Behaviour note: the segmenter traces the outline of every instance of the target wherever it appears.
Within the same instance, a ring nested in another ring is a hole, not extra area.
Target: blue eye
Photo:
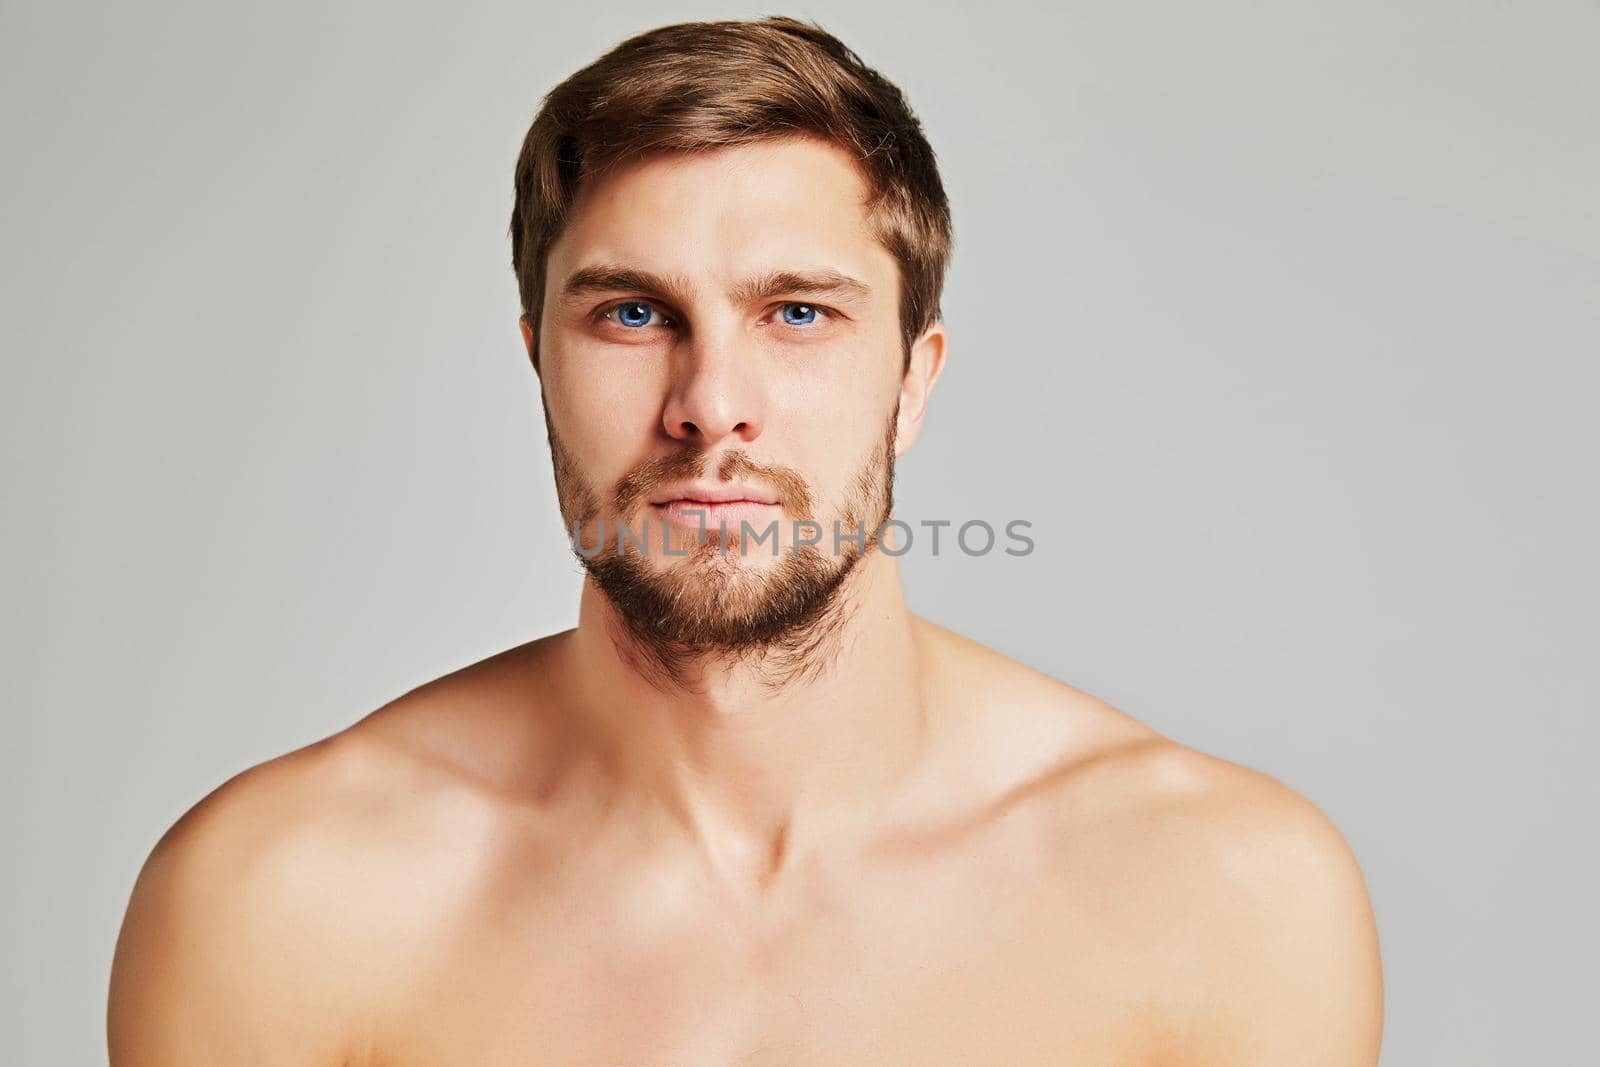
[[[808,325],[815,320],[816,309],[813,305],[798,303],[785,303],[783,307],[783,318],[785,323],[791,325]]]
[[[648,325],[654,310],[649,304],[638,301],[630,301],[621,304],[613,309],[617,314],[618,320],[624,327],[637,328]]]

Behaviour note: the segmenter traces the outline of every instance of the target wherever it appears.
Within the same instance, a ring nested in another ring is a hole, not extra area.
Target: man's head
[[[668,26],[630,39],[549,93],[517,160],[512,233],[524,338],[541,382],[563,516],[580,527],[580,544],[603,546],[583,562],[638,639],[679,651],[744,651],[789,641],[820,621],[891,507],[893,462],[913,441],[945,351],[938,301],[951,243],[948,207],[930,149],[900,93],[823,30],[791,19]],[[741,545],[741,519],[759,531],[778,521],[779,544]],[[617,529],[651,530],[648,551],[617,551]],[[791,531],[804,518],[823,526],[822,544],[794,546]],[[866,526],[868,543],[833,542],[835,521],[848,533]],[[687,515],[694,504],[733,493],[748,503],[711,505]],[[713,535],[704,542],[694,529],[702,519]]]

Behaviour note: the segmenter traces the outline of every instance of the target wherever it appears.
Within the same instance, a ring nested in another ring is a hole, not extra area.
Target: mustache
[[[619,514],[630,515],[662,486],[670,482],[696,478],[706,469],[708,453],[698,449],[688,449],[642,463],[617,482],[613,495]],[[805,518],[812,513],[812,495],[804,477],[789,468],[759,463],[742,450],[731,450],[721,454],[717,464],[714,481],[739,480],[764,484],[772,488],[787,509]]]

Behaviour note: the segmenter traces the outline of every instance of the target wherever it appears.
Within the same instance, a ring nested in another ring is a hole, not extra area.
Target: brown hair
[[[869,189],[867,212],[875,238],[896,258],[901,271],[900,322],[907,362],[912,344],[941,315],[939,303],[952,244],[949,208],[932,150],[900,90],[862,62],[855,53],[816,24],[777,16],[747,21],[689,22],[662,27],[631,37],[551,90],[527,133],[516,164],[511,222],[512,260],[524,313],[538,338],[548,250],[560,234],[580,182],[593,179],[623,161],[655,152],[707,150],[778,137],[811,135],[841,146],[857,160]]]

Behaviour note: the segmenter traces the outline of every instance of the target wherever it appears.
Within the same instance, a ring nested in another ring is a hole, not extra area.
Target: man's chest
[[[372,1067],[444,1064],[730,1065],[1008,1063],[1147,1064],[1155,1029],[1114,947],[1066,909],[1052,907],[1028,886],[990,881],[966,870],[928,868],[924,880],[877,880],[833,901],[823,900],[777,934],[752,939],[747,926],[712,909],[697,910],[670,891],[607,892],[541,909],[535,919],[506,913],[458,928],[405,982],[379,1018]]]

